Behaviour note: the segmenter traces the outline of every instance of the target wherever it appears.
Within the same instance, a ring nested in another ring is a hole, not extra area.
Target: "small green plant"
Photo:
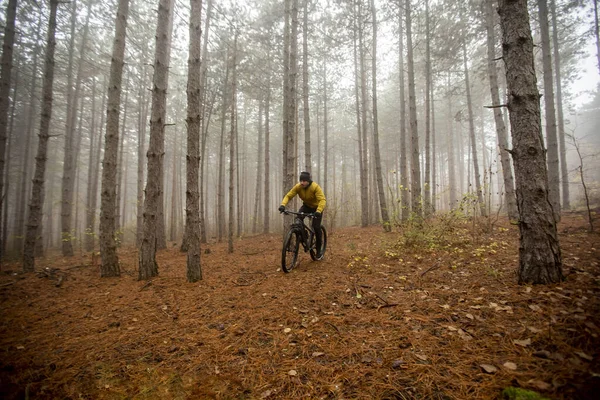
[[[502,395],[503,399],[508,400],[550,400],[544,397],[536,392],[520,388],[512,387],[507,387],[502,391]]]

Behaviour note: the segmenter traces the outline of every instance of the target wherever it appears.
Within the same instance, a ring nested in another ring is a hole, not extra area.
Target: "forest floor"
[[[337,229],[330,232],[326,259],[315,263],[303,252],[298,266],[288,275],[280,271],[281,235],[261,235],[236,241],[234,254],[228,254],[226,243],[205,245],[202,261],[204,280],[194,284],[185,282],[186,256],[174,245],[158,254],[159,276],[149,281],[137,281],[137,251],[133,248],[120,249],[121,278],[99,278],[98,258],[84,255],[67,259],[51,255],[37,261],[37,273],[21,275],[19,264],[5,265],[0,277],[0,398],[7,399],[25,398],[102,399],[483,399],[501,398],[503,389],[511,386],[531,390],[552,399],[597,399],[600,392],[600,235],[587,233],[582,214],[566,214],[559,227],[566,282],[544,286],[517,285],[516,273],[518,262],[518,228],[501,219],[493,223],[441,219],[421,230],[410,228],[385,234],[379,227]]]

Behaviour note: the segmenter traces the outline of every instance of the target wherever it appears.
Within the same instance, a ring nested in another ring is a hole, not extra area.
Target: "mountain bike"
[[[287,233],[283,243],[282,254],[282,268],[284,272],[289,273],[295,266],[297,262],[300,245],[302,245],[305,252],[309,252],[312,260],[317,261],[322,259],[325,253],[327,242],[327,232],[324,226],[321,225],[322,238],[320,258],[318,258],[319,253],[316,248],[316,241],[315,232],[312,227],[304,222],[304,218],[314,219],[314,215],[309,213],[303,213],[286,210],[282,213],[295,215],[294,222]]]

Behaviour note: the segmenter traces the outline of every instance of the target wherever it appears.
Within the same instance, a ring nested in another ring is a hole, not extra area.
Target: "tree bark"
[[[50,137],[49,133],[50,123],[52,116],[53,90],[55,56],[56,42],[55,38],[56,30],[56,19],[58,0],[50,0],[50,12],[45,59],[44,75],[42,97],[42,106],[38,146],[36,160],[32,191],[29,206],[30,210],[28,219],[23,256],[23,272],[33,272],[35,267],[35,254],[36,242],[39,240],[38,235],[38,229],[41,225],[44,193],[44,185],[47,157],[48,142]]]
[[[145,192],[143,219],[143,236],[140,254],[138,280],[144,280],[158,275],[158,265],[156,261],[156,252],[159,245],[159,240],[161,225],[164,236],[164,214],[161,209],[163,194],[163,178],[164,144],[168,79],[172,25],[173,0],[160,0],[158,12],[158,21],[156,35],[155,55],[150,128],[150,138],[147,156],[148,160],[148,174]],[[163,220],[162,226],[159,220]]]
[[[517,203],[520,217],[519,278],[519,283],[555,283],[563,280],[561,252],[557,234],[556,222],[548,196],[548,182],[545,155],[541,131],[540,100],[535,73],[533,51],[533,43],[526,0],[500,0],[498,10],[501,20],[503,57],[506,67],[506,77],[508,88],[508,104],[513,142],[512,156],[515,170]]]
[[[258,223],[261,219],[259,213],[263,211],[260,206],[262,197],[261,182],[264,180],[263,171],[264,158],[263,151],[263,100],[261,96],[258,102],[259,103],[258,116],[258,127],[257,125],[258,135],[257,163],[257,172],[255,185],[254,206],[252,217],[252,233],[256,234],[258,230]]]
[[[375,2],[371,0],[372,24],[373,33],[372,31],[373,48],[372,51],[373,55],[372,66],[373,120],[373,135],[374,157],[377,187],[381,214],[384,230],[387,232],[391,231],[391,226],[384,189],[379,140],[379,130],[377,102],[377,24]]]
[[[412,211],[417,217],[422,217],[421,190],[421,173],[419,161],[419,139],[417,121],[415,83],[414,62],[412,38],[411,1],[412,0],[406,0],[406,9],[407,48],[409,91],[409,110],[411,137],[411,197]]]
[[[265,136],[264,173],[264,214],[263,233],[268,234],[270,231],[270,215],[271,211],[270,202],[271,191],[270,178],[270,111],[271,89],[271,79],[269,73],[267,80],[266,88],[265,111]],[[267,54],[267,70],[270,70],[271,63],[270,62],[270,45]]]
[[[227,50],[225,60],[226,68],[224,80],[222,88],[221,115],[221,130],[219,150],[218,178],[217,191],[217,238],[218,242],[222,242],[225,232],[225,178],[225,149],[226,127],[226,122],[228,103],[228,87],[230,70],[229,57],[229,50]]]
[[[406,127],[406,105],[405,92],[406,86],[405,82],[404,59],[404,42],[403,35],[404,25],[403,21],[404,15],[404,9],[402,5],[402,0],[399,0],[399,81],[400,101],[400,113],[399,117],[400,131],[399,130],[400,138],[400,182],[399,199],[401,210],[401,220],[404,221],[408,220],[410,213],[410,196],[408,195],[409,187],[406,138],[407,134]]]
[[[429,9],[429,0],[425,0],[426,51],[425,58],[425,150],[425,169],[423,191],[423,200],[424,212],[426,216],[430,215],[432,211],[431,208],[431,94],[431,65],[430,32]]]
[[[190,0],[189,45],[187,99],[188,104],[187,115],[187,146],[186,169],[186,221],[187,265],[186,274],[188,282],[195,282],[202,279],[199,216],[199,189],[198,185],[200,156],[201,102],[201,51],[200,47],[201,33],[201,0]]]
[[[311,141],[310,120],[309,93],[308,55],[308,10],[309,0],[304,0],[303,15],[303,111],[304,123],[305,145],[305,171],[311,172],[312,170]]]
[[[13,63],[13,49],[15,37],[15,22],[16,16],[17,0],[9,0],[6,10],[6,18],[4,34],[3,48],[1,60],[0,85],[0,227],[7,223],[2,221],[3,202],[6,197],[4,193],[5,153],[6,154],[7,133],[8,123],[8,116],[10,104],[10,92]],[[0,265],[2,260],[4,245],[3,237],[0,237]]]
[[[234,223],[235,215],[234,211],[235,195],[234,190],[236,162],[236,129],[237,107],[237,89],[236,85],[237,75],[236,65],[237,61],[237,30],[236,30],[233,47],[233,51],[231,61],[232,76],[231,83],[231,101],[230,124],[230,138],[229,145],[230,149],[229,158],[229,197],[228,230],[228,253],[233,253],[234,249],[233,243],[234,233]]]
[[[362,0],[358,0],[358,32],[359,54],[360,77],[361,99],[361,127],[362,135],[360,139],[361,145],[359,148],[361,160],[361,202],[362,206],[361,221],[361,227],[367,227],[370,221],[369,182],[368,157],[368,149],[367,106],[366,77],[364,37],[364,29],[362,13]]]
[[[550,46],[550,41],[548,15],[547,0],[538,0],[538,6],[542,47],[544,94],[546,132],[546,140],[548,171],[549,197],[553,210],[556,221],[560,221],[560,187],[559,158],[555,107],[554,102],[554,94],[552,64],[552,58]]]
[[[486,0],[484,5],[485,7],[487,38],[488,72],[493,110],[502,169],[505,198],[508,215],[511,220],[518,220],[518,213],[514,188],[514,180],[510,160],[509,148],[508,138],[501,108],[495,51],[496,42],[494,28],[494,16],[492,0]]]
[[[129,0],[119,0],[116,21],[116,27],[108,89],[106,126],[102,175],[100,222],[100,242],[101,264],[100,272],[102,277],[112,277],[120,275],[120,270],[118,256],[116,250],[117,246],[116,239],[116,209],[118,205],[116,201],[117,173],[117,162],[119,139],[119,120],[124,62],[127,23],[129,10]]]
[[[562,209],[570,209],[569,179],[568,172],[568,166],[566,154],[565,126],[563,108],[562,81],[560,53],[560,49],[558,37],[558,30],[556,12],[556,0],[551,0],[551,10],[553,30],[554,64],[555,68],[556,94],[557,122],[560,156],[560,175],[562,194]]]
[[[599,72],[600,74],[600,30],[599,26],[598,9],[598,1],[594,0],[594,31],[596,42],[597,59]]]

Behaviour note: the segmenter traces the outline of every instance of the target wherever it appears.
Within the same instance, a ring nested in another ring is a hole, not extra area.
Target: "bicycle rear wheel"
[[[283,246],[282,251],[282,268],[284,272],[289,273],[293,269],[296,264],[298,256],[299,248],[301,240],[301,233],[296,230],[290,230],[286,236]]]
[[[317,258],[317,250],[315,247],[311,246],[310,253],[310,255],[313,261],[322,260],[325,253],[327,245],[327,232],[324,226],[321,226],[322,239],[321,248],[321,258]],[[313,235],[313,242],[317,240],[316,239]]]

